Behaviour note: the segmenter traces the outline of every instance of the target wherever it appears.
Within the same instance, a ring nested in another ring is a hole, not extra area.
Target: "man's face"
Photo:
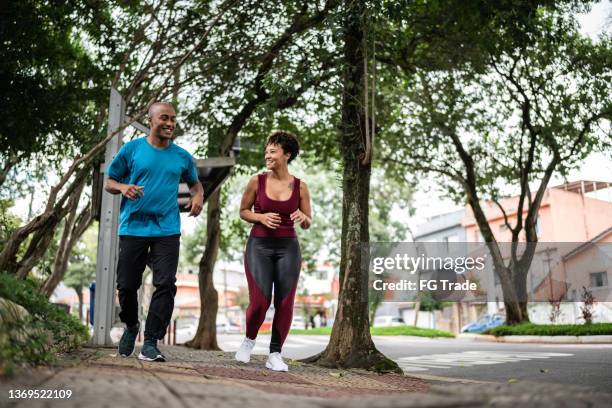
[[[176,126],[176,112],[171,106],[165,105],[159,105],[154,107],[149,119],[150,127],[154,135],[163,139],[171,139]]]

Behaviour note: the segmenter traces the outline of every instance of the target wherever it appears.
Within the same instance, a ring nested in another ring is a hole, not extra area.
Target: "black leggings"
[[[275,312],[272,327],[272,333],[270,347],[270,352],[280,352],[292,323],[294,299],[299,277],[301,265],[301,256],[299,243],[297,238],[259,237],[251,237],[247,241],[244,260],[249,289],[249,304],[246,314],[246,334],[248,338],[255,339],[264,320],[271,301],[273,287],[274,289],[274,304]]]

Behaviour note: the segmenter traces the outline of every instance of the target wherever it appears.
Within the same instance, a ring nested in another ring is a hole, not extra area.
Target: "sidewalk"
[[[609,407],[612,395],[594,393],[587,389],[553,385],[527,383],[505,384],[462,384],[431,381],[393,374],[380,375],[360,370],[334,370],[302,364],[289,360],[290,373],[273,372],[264,368],[265,356],[255,355],[247,366],[233,361],[233,353],[193,350],[178,346],[160,346],[169,359],[167,363],[147,363],[134,358],[115,358],[115,350],[86,348],[63,358],[61,366],[53,370],[35,370],[30,374],[0,384],[0,406],[15,407],[110,407],[185,408],[189,407],[256,408],[344,407],[482,407],[491,406],[516,408],[517,404],[526,407],[574,406]],[[8,400],[9,389],[72,390],[70,399],[46,399]]]

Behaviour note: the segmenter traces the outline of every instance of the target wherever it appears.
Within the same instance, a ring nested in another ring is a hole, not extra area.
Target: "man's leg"
[[[117,286],[121,310],[119,314],[121,321],[126,324],[126,328],[119,342],[118,349],[119,356],[127,357],[131,356],[134,350],[135,341],[139,331],[138,301],[138,297],[137,293],[141,285],[147,257],[149,243],[145,238],[137,237],[121,236],[119,246],[119,258],[117,268]]]
[[[146,238],[129,236],[119,236],[119,251],[117,269],[117,286],[120,305],[121,310],[119,316],[122,322],[131,327],[138,323],[138,291],[142,283],[142,278],[146,263],[149,243]]]
[[[158,340],[164,337],[171,318],[174,306],[174,298],[177,289],[175,283],[179,257],[180,239],[180,235],[171,236],[152,239],[150,257],[149,258],[153,273],[153,284],[156,289],[152,296],[149,308],[145,329],[145,339],[149,338]]]

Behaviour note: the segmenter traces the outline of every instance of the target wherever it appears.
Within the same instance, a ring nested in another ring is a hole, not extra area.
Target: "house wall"
[[[548,189],[545,193],[538,213],[539,221],[539,229],[538,242],[586,242],[612,226],[612,203],[557,189]],[[483,202],[482,207],[496,239],[500,242],[511,242],[511,232],[503,228],[504,222],[503,214],[493,202]],[[479,229],[469,205],[466,209],[466,216],[462,223],[465,228],[468,242],[478,242]],[[500,200],[500,203],[505,210],[511,225],[516,224],[516,212],[518,205],[518,197],[513,197]],[[524,241],[523,234],[520,241]],[[524,212],[523,217],[528,213]]]

